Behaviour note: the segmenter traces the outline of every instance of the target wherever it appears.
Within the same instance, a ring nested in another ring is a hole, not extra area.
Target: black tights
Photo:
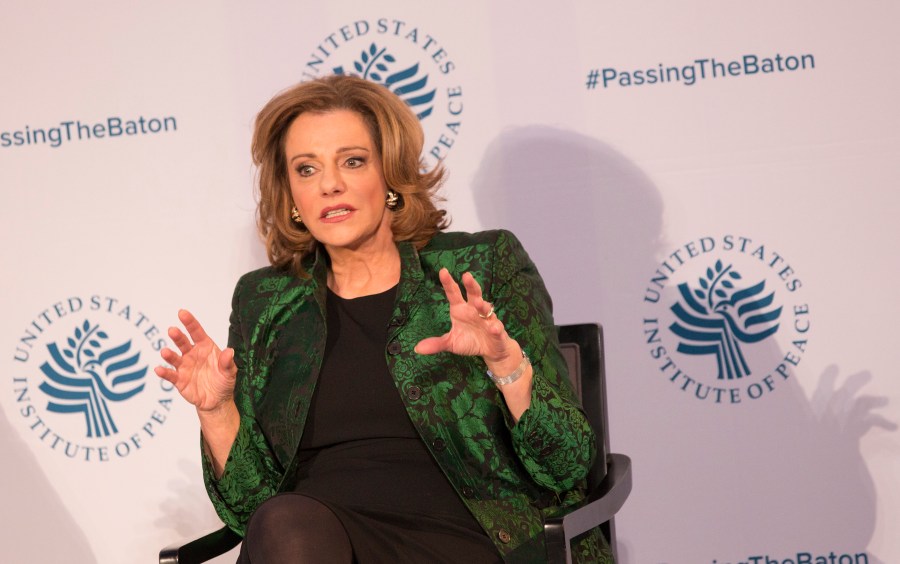
[[[332,564],[349,564],[353,562],[352,546],[343,525],[328,507],[315,499],[297,493],[285,493],[274,496],[259,506],[250,519],[237,564],[299,564],[303,563]]]

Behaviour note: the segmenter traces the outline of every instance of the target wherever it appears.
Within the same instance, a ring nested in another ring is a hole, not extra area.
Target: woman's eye
[[[364,164],[364,159],[356,157],[351,157],[346,160],[345,163],[349,168],[358,168]]]
[[[311,166],[307,165],[303,165],[299,167],[298,166],[297,171],[299,175],[304,177],[311,176],[314,172],[315,169]]]

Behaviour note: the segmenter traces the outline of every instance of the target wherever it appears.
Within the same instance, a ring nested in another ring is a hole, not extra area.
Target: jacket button
[[[462,495],[467,498],[472,498],[474,495],[474,489],[468,486],[462,486],[461,491]]]
[[[396,355],[400,353],[402,349],[401,345],[398,341],[394,340],[389,343],[387,349],[388,353],[392,355]]]
[[[435,451],[440,452],[444,451],[446,448],[446,444],[444,440],[440,438],[436,438],[432,443],[432,445]]]
[[[422,394],[422,391],[420,387],[414,385],[409,387],[407,391],[407,396],[409,399],[414,401],[420,399]]]
[[[511,536],[509,532],[504,529],[500,529],[497,533],[497,537],[502,543],[507,544],[511,541]]]

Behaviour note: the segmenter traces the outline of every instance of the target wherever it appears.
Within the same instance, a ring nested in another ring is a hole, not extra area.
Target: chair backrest
[[[557,327],[561,350],[568,366],[570,379],[584,408],[586,416],[596,434],[597,457],[588,477],[588,488],[590,492],[606,475],[606,460],[609,449],[608,416],[606,394],[605,369],[602,326],[596,324],[576,324]]]
[[[545,525],[548,545],[548,558],[550,562],[572,562],[568,544],[571,538],[598,525],[608,542],[614,558],[617,553],[614,516],[631,491],[631,464],[628,456],[610,453],[604,346],[602,327],[597,324],[577,324],[557,327],[562,352],[568,366],[570,378],[582,404],[587,418],[594,430],[596,438],[597,456],[587,478],[589,503],[569,513],[561,520],[550,519]]]

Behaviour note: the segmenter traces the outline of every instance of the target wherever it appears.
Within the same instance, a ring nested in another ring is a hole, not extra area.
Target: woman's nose
[[[327,167],[322,171],[320,187],[323,195],[338,193],[344,191],[345,187],[340,171],[337,167]]]

